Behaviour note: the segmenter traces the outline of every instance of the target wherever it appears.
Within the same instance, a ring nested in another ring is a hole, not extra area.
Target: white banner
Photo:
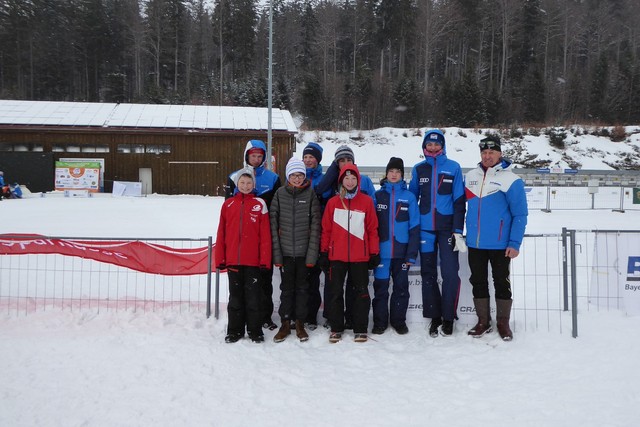
[[[640,314],[640,241],[636,233],[612,233],[596,232],[594,247],[594,255],[589,302],[603,308],[623,308],[627,314],[636,315]]]

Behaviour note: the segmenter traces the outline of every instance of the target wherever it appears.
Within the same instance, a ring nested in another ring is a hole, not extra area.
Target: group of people
[[[324,299],[325,326],[330,328],[329,342],[341,341],[345,329],[353,329],[354,342],[368,341],[369,315],[373,309],[372,334],[383,334],[390,326],[400,335],[408,333],[406,317],[409,300],[409,267],[419,261],[422,280],[422,315],[430,320],[429,334],[433,337],[453,335],[460,289],[459,254],[467,251],[474,304],[478,321],[467,333],[476,338],[492,331],[488,270],[490,264],[495,291],[496,324],[500,337],[507,342],[514,337],[509,325],[512,298],[509,276],[511,259],[518,256],[527,221],[527,205],[523,182],[512,170],[511,162],[503,157],[499,136],[488,135],[480,141],[481,162],[463,177],[460,165],[446,156],[445,134],[435,129],[425,132],[422,145],[424,160],[414,166],[409,186],[404,179],[404,161],[391,156],[377,192],[370,179],[358,171],[353,151],[347,146],[340,146],[325,174],[321,165],[323,150],[318,143],[310,143],[303,149],[302,160],[291,157],[286,166],[286,181],[283,186],[278,175],[266,168],[266,148],[263,141],[250,140],[245,148],[244,167],[229,176],[226,198],[221,210],[215,253],[217,268],[228,270],[229,288],[227,343],[238,342],[246,333],[253,342],[264,342],[263,329],[278,329],[272,319],[273,267],[279,269],[281,277],[279,315],[282,323],[273,340],[281,343],[294,332],[300,341],[309,340],[308,330],[316,330],[319,311]],[[369,292],[369,270],[373,270],[373,299]],[[324,295],[320,295],[320,279],[323,272],[325,278]],[[438,267],[442,281],[438,283]]]
[[[22,191],[18,183],[10,184],[6,184],[4,177],[4,172],[0,170],[0,201],[4,198],[9,199],[17,199],[22,198]]]

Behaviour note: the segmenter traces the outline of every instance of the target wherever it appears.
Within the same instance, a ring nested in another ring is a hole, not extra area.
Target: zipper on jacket
[[[389,212],[391,212],[393,216],[391,219],[391,233],[390,237],[391,241],[391,257],[393,260],[394,256],[394,244],[395,238],[394,240],[395,230],[395,221],[397,214],[397,212],[395,212],[395,188],[396,187],[392,186],[391,201],[391,208]]]
[[[238,247],[237,260],[239,266],[240,264],[241,247],[242,241],[242,229],[243,223],[244,207],[244,203],[245,195],[243,194],[242,196],[240,216],[239,231]]]
[[[486,175],[486,171],[484,171],[484,173],[480,189],[480,193],[478,197],[478,204],[477,225],[477,231],[476,248],[479,248],[480,234],[480,221],[481,213],[482,197]]]
[[[431,193],[432,199],[432,229],[436,231],[436,199],[439,183],[436,184],[437,178],[437,160],[438,159],[434,158],[434,162],[432,170],[432,195]]]

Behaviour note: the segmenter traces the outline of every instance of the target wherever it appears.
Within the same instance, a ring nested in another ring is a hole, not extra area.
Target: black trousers
[[[322,271],[319,267],[315,266],[307,269],[308,294],[307,313],[305,322],[312,324],[317,324],[317,315],[322,302],[322,299],[320,291],[320,276]]]
[[[264,323],[271,322],[272,314],[274,310],[273,297],[273,285],[272,281],[273,271],[273,267],[268,269],[262,269],[260,273],[262,278],[261,297],[261,303],[262,317],[261,322]]]
[[[330,323],[332,332],[342,332],[344,328],[345,317],[344,312],[344,289],[343,285],[347,274],[351,277],[355,297],[353,301],[353,327],[354,333],[367,333],[368,327],[368,320],[371,303],[368,287],[369,277],[367,262],[348,263],[339,261],[331,261],[330,265],[329,274],[330,299],[328,309],[328,319]]]
[[[227,307],[228,315],[228,323],[227,334],[245,334],[245,325],[248,333],[252,335],[262,335],[260,303],[261,299],[261,288],[262,280],[259,267],[241,266],[228,266],[229,292],[229,302]]]
[[[489,298],[488,267],[489,263],[491,266],[496,299],[512,299],[511,285],[509,277],[510,273],[510,263],[511,259],[505,256],[505,249],[494,250],[484,249],[477,249],[469,247],[468,260],[471,273],[470,281],[474,298]]]
[[[305,257],[284,257],[281,272],[282,279],[280,286],[281,293],[280,300],[279,314],[282,320],[299,320],[304,322],[307,316],[308,292],[307,269],[305,262]]]

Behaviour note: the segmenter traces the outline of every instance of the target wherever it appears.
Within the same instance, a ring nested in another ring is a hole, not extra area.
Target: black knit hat
[[[402,179],[404,179],[404,164],[403,159],[395,157],[391,157],[386,167],[385,176],[387,175],[390,169],[399,169],[401,172]]]
[[[303,152],[303,156],[307,154],[311,155],[316,159],[318,163],[321,163],[322,159],[323,150],[321,146],[317,143],[311,142],[304,148]]]
[[[501,142],[499,137],[495,135],[488,135],[480,141],[479,145],[480,149],[480,151],[482,151],[486,149],[490,149],[501,152]]]

